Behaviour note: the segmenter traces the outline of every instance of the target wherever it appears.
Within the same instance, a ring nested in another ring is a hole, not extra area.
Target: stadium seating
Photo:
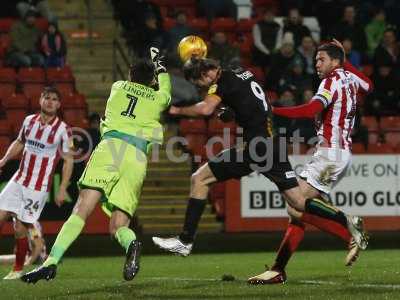
[[[394,149],[391,145],[384,143],[377,143],[373,144],[369,144],[368,147],[368,153],[373,154],[389,154],[393,153]]]
[[[19,73],[18,71],[17,79],[20,83],[24,84],[25,83],[45,83],[46,79],[45,72],[43,68],[38,68],[34,67],[36,68],[20,68]]]
[[[209,25],[207,19],[203,18],[191,18],[193,19],[188,19],[188,25],[193,28],[200,32],[201,36],[202,35],[208,36],[210,34],[208,33]]]
[[[22,85],[22,90],[26,97],[30,99],[39,101],[40,96],[45,86],[45,84],[41,83],[26,83]]]
[[[256,22],[256,20],[254,19],[240,19],[237,23],[237,30],[239,34],[242,34],[251,33],[253,27]]]
[[[179,125],[180,134],[182,135],[191,134],[206,134],[207,130],[207,124],[205,120],[203,119],[195,119],[187,118],[189,119],[184,119],[180,120]]]
[[[68,95],[62,99],[61,104],[62,102],[62,109],[86,109],[87,107],[85,99],[85,96],[81,94],[70,94]]]
[[[11,132],[12,129],[9,123],[6,119],[0,119],[0,136],[9,136]]]
[[[82,124],[83,120],[87,118],[87,113],[86,109],[63,109],[62,111],[63,119],[68,125],[73,126],[77,126]]]
[[[382,119],[380,121],[380,126],[382,130],[389,131],[400,131],[400,116],[389,116],[387,117],[382,117]]]
[[[75,93],[75,87],[74,83],[70,82],[57,82],[53,84],[58,90],[63,98]]]
[[[16,127],[20,127],[21,126],[23,121],[25,118],[29,113],[30,112],[26,109],[19,108],[17,109],[8,109],[6,112],[6,117],[7,121],[10,125],[11,126]]]
[[[69,66],[65,66],[62,68],[48,68],[46,71],[46,76],[47,80],[49,83],[62,82],[66,82],[73,83],[75,80],[72,74],[72,72]]]
[[[210,136],[223,134],[224,133],[224,129],[229,129],[228,133],[231,134],[235,135],[237,127],[235,122],[228,122],[226,123],[221,121],[218,117],[214,117],[209,120],[208,127],[208,135]]]
[[[29,102],[27,98],[26,98],[24,94],[16,94],[14,93],[8,96],[9,97],[2,98],[2,105],[6,110],[15,109],[22,109],[26,110],[29,106]]]
[[[0,136],[0,155],[2,158],[5,153],[11,142],[10,138],[7,136]]]
[[[187,151],[188,151],[193,155],[195,155],[204,156],[205,152],[205,145],[207,141],[207,136],[204,134],[186,134],[184,137],[187,143],[185,147]]]
[[[400,146],[400,131],[389,131],[384,134],[384,138],[385,142],[394,148],[396,148],[399,144]]]
[[[210,190],[210,194],[209,197],[214,209],[216,214],[218,218],[224,218],[225,214],[225,200],[226,186],[225,182],[219,182],[214,184],[213,184]]]
[[[0,18],[0,33],[8,33],[10,30],[15,20],[16,19],[10,18]]]
[[[17,80],[17,74],[14,68],[0,68],[0,82],[5,83],[11,83],[16,84]]]
[[[364,154],[366,151],[365,146],[361,143],[353,143],[352,145],[352,149],[351,149],[353,154]]]
[[[211,22],[210,27],[210,31],[212,31],[214,33],[219,31],[226,32],[235,32],[236,30],[236,23],[235,19],[231,18],[225,18],[221,17],[219,18],[214,18]]]

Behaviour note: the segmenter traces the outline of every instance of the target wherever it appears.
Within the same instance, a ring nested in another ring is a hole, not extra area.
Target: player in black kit
[[[232,109],[235,113],[236,122],[243,128],[244,145],[243,149],[232,148],[223,151],[197,170],[192,176],[190,197],[187,208],[182,233],[177,237],[167,238],[153,237],[153,242],[162,249],[184,256],[189,255],[192,249],[195,235],[201,216],[204,210],[210,185],[214,182],[243,177],[255,171],[259,172],[275,183],[289,205],[299,211],[328,219],[343,227],[354,236],[362,234],[357,225],[341,211],[318,199],[305,199],[301,192],[294,172],[289,162],[286,149],[272,133],[271,107],[268,102],[261,86],[255,79],[253,73],[240,68],[223,70],[215,60],[201,58],[192,58],[184,64],[184,73],[186,78],[198,87],[208,89],[208,93],[202,101],[194,105],[185,107],[171,107],[169,112],[176,115],[197,116],[204,116],[211,115],[220,103]],[[258,284],[265,283],[261,274],[249,279],[249,283]]]

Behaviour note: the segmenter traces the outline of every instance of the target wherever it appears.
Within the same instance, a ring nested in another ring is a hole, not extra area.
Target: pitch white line
[[[400,289],[400,285],[394,284],[372,284],[354,283],[349,285],[351,286],[363,288],[377,288],[396,289]],[[328,281],[310,280],[301,280],[300,283],[318,285],[339,285],[343,286],[343,283],[336,282],[332,281]]]

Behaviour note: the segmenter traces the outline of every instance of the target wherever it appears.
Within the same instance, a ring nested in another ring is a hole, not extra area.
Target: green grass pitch
[[[352,268],[343,267],[344,251],[297,252],[288,269],[288,281],[285,285],[263,286],[248,286],[245,280],[250,276],[262,272],[265,263],[271,263],[275,254],[271,252],[261,253],[197,254],[184,258],[167,254],[142,256],[141,271],[132,282],[123,282],[122,274],[123,257],[73,258],[66,257],[64,261],[59,267],[56,279],[50,282],[42,281],[33,286],[17,281],[0,281],[0,299],[200,299],[364,299],[400,299],[400,250],[371,250],[363,252],[358,263]],[[223,274],[235,276],[235,281],[221,281]],[[4,276],[9,270],[9,266],[0,266],[0,275]]]

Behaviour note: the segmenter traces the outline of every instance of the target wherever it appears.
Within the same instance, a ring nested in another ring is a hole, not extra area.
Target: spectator
[[[367,38],[368,48],[368,55],[372,58],[375,50],[378,46],[382,39],[387,25],[385,18],[386,20],[385,12],[382,8],[376,12],[376,13],[373,18],[368,24],[365,29]]]
[[[22,20],[15,22],[12,27],[10,35],[11,39],[11,44],[9,52],[7,55],[7,63],[14,67],[21,67],[44,66],[44,59],[37,47],[40,36],[40,32],[38,28],[35,27],[35,21],[36,19],[34,11],[28,11]]]
[[[342,1],[334,0],[326,0],[322,1],[313,1],[314,11],[321,29],[321,41],[331,37],[332,33],[332,30],[337,23],[341,16],[343,7],[342,5]]]
[[[280,35],[281,35],[281,28],[279,24],[274,20],[275,17],[273,11],[270,9],[265,9],[263,16],[263,19],[255,24],[252,29],[252,33],[254,42],[253,56],[253,60],[255,64],[263,68],[269,67],[271,62],[271,56],[277,47]]]
[[[283,33],[290,32],[293,34],[294,38],[295,46],[298,47],[301,43],[302,40],[304,36],[310,36],[311,34],[309,28],[304,25],[303,24],[302,17],[300,14],[299,10],[297,8],[293,8],[289,10],[288,18],[284,21]]]
[[[124,35],[128,38],[135,36],[145,27],[146,16],[150,14],[154,15],[157,20],[157,28],[162,28],[162,19],[160,10],[159,6],[155,4],[145,0],[112,0],[113,5],[114,7],[115,17],[120,19],[121,24],[124,30]]]
[[[356,16],[355,7],[352,5],[347,5],[344,9],[342,21],[339,22],[335,27],[333,34],[334,37],[339,40],[343,40],[347,38],[351,40],[353,44],[353,48],[361,53],[365,53],[367,49],[367,43],[366,36],[363,25],[356,22],[355,17]]]
[[[56,16],[54,14],[50,9],[47,0],[25,0],[23,1],[18,1],[17,5],[16,6],[20,18],[23,18],[29,10],[31,10],[43,17],[47,19],[50,22],[56,22],[57,20]]]
[[[225,33],[223,32],[215,32],[213,37],[209,48],[208,57],[219,61],[222,67],[226,67],[234,65],[240,65],[240,52],[239,48],[235,47],[229,42]]]
[[[387,114],[393,114],[394,111],[399,111],[400,107],[400,90],[399,81],[395,74],[393,67],[390,61],[387,61],[378,66],[376,72],[374,72],[372,79],[374,83],[374,90],[368,97],[366,103],[366,108],[369,113],[374,115]]]
[[[298,56],[292,60],[288,67],[290,71],[281,78],[279,83],[280,87],[286,86],[290,88],[295,94],[296,98],[302,97],[304,89],[312,85],[312,79],[311,75],[307,74],[305,71],[305,63],[302,57]]]
[[[374,55],[374,62],[375,66],[378,66],[384,64],[388,65],[389,63],[393,67],[398,67],[400,63],[399,62],[399,55],[400,53],[399,44],[396,37],[396,33],[394,29],[390,28],[385,30],[381,44],[376,48]]]
[[[145,23],[145,27],[141,29],[135,44],[134,49],[139,57],[144,57],[148,56],[148,49],[151,47],[156,47],[163,52],[166,50],[167,44],[167,34],[162,28],[158,26],[157,18],[154,14],[150,14],[146,16]]]
[[[289,67],[292,62],[297,58],[302,59],[301,54],[296,51],[294,47],[293,33],[287,32],[282,41],[282,45],[278,52],[272,55],[271,60],[271,67],[266,84],[268,89],[276,91],[279,85],[279,81],[283,76],[289,72]]]
[[[168,35],[168,49],[173,52],[176,53],[177,46],[182,38],[189,35],[195,34],[195,30],[189,26],[187,24],[187,17],[184,11],[178,11],[176,17],[176,25],[169,30]]]
[[[310,119],[295,119],[294,122],[293,126],[294,130],[299,130],[300,136],[301,137],[303,137],[306,143],[311,142],[310,139],[315,138],[316,136],[316,132],[315,127],[314,120]],[[309,87],[304,89],[302,94],[300,98],[299,99],[299,103],[297,104],[305,104],[307,103],[311,100],[314,95],[314,91],[310,88]]]
[[[198,0],[198,11],[201,16],[204,16],[210,21],[216,17],[228,17],[236,19],[237,13],[237,8],[235,4],[232,0]]]
[[[292,136],[293,125],[294,123],[294,119],[290,119],[285,117],[277,116],[279,115],[273,115],[273,122],[275,130],[279,136],[284,136],[288,137]],[[283,87],[280,92],[278,99],[274,103],[274,107],[281,107],[292,106],[296,105],[295,95],[293,90],[289,87]]]
[[[359,108],[357,108],[356,113],[354,120],[354,124],[353,129],[351,133],[352,141],[354,143],[362,143],[366,149],[368,146],[368,128],[361,123],[361,113]]]
[[[352,49],[352,42],[349,38],[345,38],[342,42],[343,46],[345,51],[346,59],[350,61],[353,66],[359,69],[361,66],[361,57],[360,53],[356,50]]]
[[[314,41],[312,37],[310,36],[304,36],[302,39],[301,44],[298,48],[299,53],[303,56],[305,63],[305,72],[310,75],[315,75],[316,73],[314,64],[316,52],[316,46]]]
[[[43,36],[41,40],[41,45],[42,51],[45,57],[45,67],[63,67],[65,63],[66,51],[66,42],[62,33],[58,29],[57,23],[49,23],[48,30]]]

